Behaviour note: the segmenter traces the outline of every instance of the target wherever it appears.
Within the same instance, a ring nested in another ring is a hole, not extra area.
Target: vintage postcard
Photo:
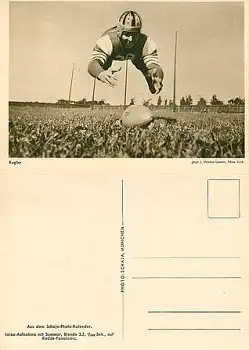
[[[171,349],[176,350],[248,350],[249,341],[248,232],[249,215],[248,202],[249,181],[248,130],[248,1],[195,2],[95,1],[4,1],[0,3],[1,82],[0,87],[0,187],[1,275],[0,350],[65,350]]]
[[[117,2],[11,1],[8,6],[9,21],[8,104],[8,143],[7,156],[10,166],[19,166],[23,169],[32,169],[34,165],[42,172],[47,172],[47,163],[52,171],[68,171],[68,163],[60,159],[68,159],[81,170],[84,159],[85,168],[96,171],[95,164],[101,164],[101,169],[113,167],[118,171],[125,163],[122,171],[133,166],[136,173],[140,166],[150,171],[147,159],[153,160],[153,169],[163,173],[192,171],[202,173],[209,169],[230,173],[237,171],[241,173],[248,173],[246,126],[246,65],[245,6],[244,2]]]

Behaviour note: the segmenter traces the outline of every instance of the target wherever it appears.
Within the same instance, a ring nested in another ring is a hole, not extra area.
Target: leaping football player
[[[91,76],[112,87],[116,86],[118,81],[115,74],[118,70],[110,69],[112,65],[113,61],[119,61],[130,60],[135,66],[144,76],[147,82],[149,89],[152,94],[156,94],[160,92],[163,86],[164,73],[159,63],[157,48],[154,42],[148,35],[141,33],[142,25],[142,20],[140,15],[134,11],[126,11],[119,18],[117,25],[105,31],[101,38],[96,41],[88,67],[88,71]]]

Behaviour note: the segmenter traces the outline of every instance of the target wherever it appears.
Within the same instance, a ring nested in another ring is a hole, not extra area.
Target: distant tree
[[[174,102],[173,104],[173,100],[170,99],[169,102],[169,106],[173,106]]]
[[[215,106],[219,106],[223,105],[223,101],[222,101],[218,99],[216,94],[214,94],[211,99],[210,102],[211,105]]]
[[[236,97],[236,98],[228,100],[228,104],[233,105],[245,105],[245,100],[240,98],[241,97]]]
[[[147,107],[149,106],[151,99],[151,98],[147,100],[143,100],[143,105]]]
[[[164,104],[166,107],[168,102],[167,98],[164,100]]]
[[[191,106],[193,104],[193,100],[190,94],[186,96],[181,98],[180,101],[180,105],[183,106]]]
[[[105,100],[103,99],[101,99],[98,104],[101,106],[105,105]]]
[[[134,105],[135,103],[135,98],[133,96],[130,100],[129,106],[130,105]]]
[[[162,99],[160,95],[159,96],[157,102],[157,106],[161,106],[162,102]]]
[[[185,97],[185,101],[187,106],[191,106],[193,104],[193,100],[191,95],[189,93],[189,95]]]
[[[180,100],[180,106],[182,106],[186,105],[186,102],[184,97],[183,96]]]
[[[57,102],[57,104],[66,104],[70,101],[63,99],[58,99]]]
[[[207,101],[202,97],[201,96],[197,102],[197,105],[200,106],[206,106],[207,105]]]
[[[82,106],[86,106],[87,102],[86,98],[82,98],[84,99],[77,101],[77,104]]]
[[[235,103],[239,105],[245,105],[245,99],[242,99],[238,97],[235,99]]]

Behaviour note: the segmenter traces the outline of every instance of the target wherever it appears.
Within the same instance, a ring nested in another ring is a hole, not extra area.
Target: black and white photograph
[[[81,2],[11,1],[9,5],[9,158],[245,158],[245,74],[244,43],[244,2]]]

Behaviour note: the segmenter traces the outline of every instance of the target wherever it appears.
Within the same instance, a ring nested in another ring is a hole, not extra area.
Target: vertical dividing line
[[[124,294],[122,294],[122,341],[124,341]]]
[[[94,105],[95,96],[96,82],[96,78],[94,78],[93,86],[92,97],[91,109],[93,109]]]
[[[124,341],[124,335],[125,329],[124,323],[125,325],[125,309],[124,311],[125,305],[125,286],[126,278],[125,273],[126,275],[125,266],[125,242],[124,221],[124,182],[122,178],[121,185],[121,220],[120,241],[120,282],[121,302],[121,333],[122,341]]]
[[[125,67],[125,79],[124,94],[124,110],[126,107],[127,91],[127,87],[128,73],[128,60],[126,60]]]
[[[124,183],[122,178],[121,187],[121,223],[123,227],[124,221]]]

